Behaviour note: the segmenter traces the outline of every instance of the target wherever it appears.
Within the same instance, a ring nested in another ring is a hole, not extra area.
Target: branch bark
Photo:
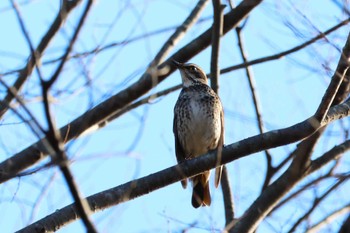
[[[174,58],[176,60],[187,61],[210,45],[211,37],[211,27],[208,30],[181,49],[158,67],[157,71],[158,75],[156,80],[149,72],[144,73],[138,81],[90,110],[60,129],[61,135],[65,137],[67,142],[79,136],[85,131],[106,120],[112,115],[116,113],[129,104],[140,97],[161,82],[175,70],[171,62]],[[7,181],[25,169],[38,162],[47,156],[47,151],[43,148],[42,143],[44,139],[42,139],[8,159],[4,161],[0,164],[0,183]],[[238,24],[243,19],[258,5],[263,1],[261,0],[247,0],[225,15],[224,22],[223,33],[225,34]]]
[[[334,121],[350,115],[350,101],[331,108],[324,120],[318,127],[311,123],[313,116],[304,121],[289,127],[279,130],[275,130],[251,137],[229,145],[224,147],[222,153],[222,159],[218,165],[215,151],[198,157],[155,173],[126,183],[116,187],[93,195],[86,198],[90,206],[91,211],[96,212],[121,203],[131,200],[181,180],[185,177],[191,177],[204,171],[212,169],[216,167],[257,152],[287,144],[303,139],[311,135],[324,126]],[[266,189],[261,196],[249,209],[249,216],[244,216],[234,225],[233,232],[247,232],[246,227],[251,224],[255,228],[259,221],[253,218],[250,212],[254,212],[259,218],[260,222],[264,216],[265,201],[270,208],[268,210],[275,206],[268,202],[273,201],[274,192],[278,192],[284,191],[285,194],[288,190],[284,186],[293,186],[298,179],[290,171],[281,176],[284,178],[276,180],[278,184],[271,188]],[[73,221],[79,216],[73,203],[40,220],[19,231],[19,232],[50,231],[56,230]],[[276,203],[275,199],[272,203]]]
[[[337,107],[341,108],[342,105],[346,105],[348,101],[343,104],[336,105],[337,101],[341,101],[349,92],[349,76],[348,72],[350,57],[350,34],[349,34],[338,63],[338,66],[332,78],[329,86],[325,93],[325,98],[323,98],[318,109],[312,118],[309,118],[310,127],[314,127],[317,128],[314,133],[300,143],[294,153],[294,158],[291,164],[285,172],[261,194],[253,204],[249,208],[235,225],[232,232],[253,232],[259,224],[278,202],[288,192],[304,177],[310,172],[309,168],[311,163],[310,159],[314,147],[320,136],[324,130],[326,125],[322,123],[324,118],[326,122],[332,118],[334,111]],[[337,109],[340,114],[336,116],[344,115],[342,114],[343,109]],[[335,106],[328,111],[328,107],[322,107],[323,105],[328,106]],[[339,74],[343,74],[343,77],[339,78]]]

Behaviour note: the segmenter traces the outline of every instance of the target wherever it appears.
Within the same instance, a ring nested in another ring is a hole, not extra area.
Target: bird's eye
[[[198,71],[197,67],[193,66],[192,65],[191,70],[197,72]]]

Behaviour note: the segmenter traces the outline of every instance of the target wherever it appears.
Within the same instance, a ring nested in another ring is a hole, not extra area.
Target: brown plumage
[[[175,146],[176,156],[178,163],[205,154],[211,150],[218,149],[218,161],[220,160],[224,137],[224,120],[222,104],[218,96],[208,85],[208,81],[205,73],[201,68],[194,64],[183,64],[173,61],[180,71],[182,79],[183,87],[175,106],[174,111],[174,117],[173,130],[175,137]],[[192,202],[193,207],[197,208],[201,206],[210,206],[211,200],[209,186],[209,181],[210,171],[207,171],[190,178],[193,185]],[[215,186],[217,187],[220,183],[222,167],[220,165],[215,172]],[[185,189],[187,185],[187,179],[180,182]]]

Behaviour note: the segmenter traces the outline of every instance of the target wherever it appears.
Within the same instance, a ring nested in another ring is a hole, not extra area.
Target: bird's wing
[[[177,116],[176,111],[174,114],[173,129],[174,134],[175,138],[175,152],[178,163],[180,163],[186,160],[185,154],[183,148],[180,143],[178,136],[177,123]],[[185,188],[187,187],[187,179],[183,179],[185,180],[181,180],[181,183],[184,189]]]
[[[217,162],[220,163],[222,158],[222,151],[224,143],[224,114],[222,108],[220,113],[221,127],[221,132],[218,144],[217,151]],[[222,166],[220,166],[215,169],[215,187],[217,188],[219,185],[221,180],[222,170]]]

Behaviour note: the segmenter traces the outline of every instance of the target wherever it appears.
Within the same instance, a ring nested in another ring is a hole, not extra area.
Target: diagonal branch
[[[157,77],[158,73],[157,71],[157,67],[164,59],[170,51],[176,44],[185,34],[189,29],[198,19],[200,14],[204,9],[205,5],[207,4],[208,0],[202,0],[198,2],[198,3],[180,27],[177,28],[177,29],[164,44],[153,60],[149,65],[148,69],[150,74],[153,75],[154,85],[158,84],[157,83]],[[110,116],[105,121],[98,124],[98,127],[104,126],[107,123],[115,119],[122,114],[123,114],[130,109],[134,108],[148,102],[151,99],[155,98],[164,94],[168,91],[166,91],[159,94],[157,93],[145,98],[141,101],[140,100],[134,103],[124,107]],[[182,85],[179,85],[172,88],[169,88],[169,92],[179,89]]]
[[[14,84],[11,88],[18,92],[32,72],[37,60],[42,56],[45,50],[48,46],[50,42],[59,30],[61,28],[62,24],[68,16],[68,15],[82,0],[77,0],[71,1],[63,0],[60,10],[57,15],[54,21],[49,29],[43,37],[38,46],[33,54],[36,56],[30,56],[27,63],[19,72],[18,77]],[[14,99],[11,93],[7,93],[6,97],[1,101],[0,108],[0,117],[1,119],[8,109],[8,104]],[[4,105],[4,102],[9,103]]]
[[[320,229],[328,225],[340,216],[350,212],[350,203],[336,210],[331,213],[325,218],[321,220],[317,223],[309,228],[306,232],[307,233],[314,233],[321,232]],[[349,232],[349,229],[345,229],[345,227],[344,227],[344,231],[338,231],[344,233]],[[347,228],[349,228],[348,225]],[[342,225],[344,226],[346,225]]]
[[[350,229],[350,215],[348,215],[348,216],[342,224],[341,228],[339,229],[338,233],[348,233]],[[348,212],[350,212],[349,209]]]
[[[322,121],[326,115],[336,96],[338,92],[339,88],[343,81],[349,68],[350,60],[348,65],[347,63],[347,66],[341,67],[341,69],[336,70],[336,71],[332,79],[330,84],[327,89],[317,110],[315,114],[315,118],[320,121]]]
[[[333,32],[346,25],[350,23],[350,18],[349,18],[345,20],[336,25],[322,33],[319,34],[313,38],[297,46],[274,55],[267,56],[253,60],[229,67],[225,68],[221,70],[221,74],[227,73],[231,71],[258,64],[265,62],[271,61],[283,58],[285,56],[298,51],[312,44],[318,40],[322,39],[327,35]]]
[[[170,51],[176,44],[186,33],[197,21],[200,15],[208,2],[208,0],[200,0],[192,11],[180,27],[178,27],[176,31],[171,36],[164,44],[151,63],[150,67],[156,66],[160,64],[168,54]]]
[[[221,164],[217,164],[216,152],[214,151],[202,156],[189,160],[177,165],[152,174],[126,183],[116,187],[93,195],[86,198],[92,211],[96,212],[107,208],[136,198],[181,180],[185,177],[191,177],[202,172],[233,161],[257,152],[292,143],[303,139],[309,136],[322,127],[332,122],[350,115],[350,101],[330,109],[324,121],[316,128],[309,122],[313,117],[308,118],[304,121],[284,129],[275,130],[254,136],[223,147]],[[56,230],[73,221],[79,216],[73,204],[71,204],[42,219],[19,231],[20,232],[31,232],[35,229],[46,230],[44,231]],[[269,203],[273,198],[275,189],[273,190],[269,187],[253,205],[249,208],[262,218],[264,215],[264,208],[255,208],[257,203],[263,206],[261,202],[265,202]],[[249,225],[257,226],[254,220],[246,224],[246,215],[233,227],[235,231],[237,225],[244,228],[239,228],[237,232],[249,232],[243,229]],[[289,172],[287,175],[288,183],[284,179],[284,184],[289,184],[294,185],[295,178]],[[283,181],[276,181],[280,183]]]
[[[50,145],[53,150],[51,154],[52,161],[56,163],[59,167],[63,175],[68,186],[70,192],[75,202],[75,205],[79,214],[80,215],[88,233],[93,233],[97,232],[94,226],[89,217],[90,210],[86,200],[82,199],[76,183],[74,179],[73,175],[69,167],[68,158],[64,148],[62,139],[59,133],[56,128],[52,117],[49,100],[49,91],[51,87],[57,79],[62,70],[67,58],[73,47],[90,10],[94,0],[89,0],[87,3],[82,15],[75,30],[71,40],[70,40],[62,60],[53,75],[49,80],[45,81],[41,78],[43,102],[48,128],[46,133],[46,137],[50,143]]]
[[[337,189],[337,187],[344,183],[344,182],[346,179],[344,178],[339,180],[322,195],[319,197],[315,198],[310,209],[302,216],[296,221],[288,232],[289,233],[295,232],[297,227],[299,226],[301,222],[307,220],[307,219],[318,205],[326,198],[328,197],[331,192]]]
[[[210,45],[211,37],[211,27],[208,30],[181,49],[158,67],[158,74],[156,83],[149,72],[144,73],[138,81],[105,101],[101,103],[60,129],[61,135],[65,136],[67,142],[77,137],[90,128],[104,121],[117,112],[150,90],[156,85],[163,81],[167,77],[175,70],[171,62],[172,59],[186,61],[200,52]],[[0,164],[0,183],[10,179],[20,172],[39,161],[47,156],[47,150],[40,145],[42,140],[37,142],[8,159],[4,161]],[[263,1],[261,0],[247,0],[225,15],[224,22],[223,32],[226,33],[234,27],[243,19],[258,5]]]
[[[348,70],[350,55],[350,33],[349,35],[338,63],[338,66],[332,79],[330,86],[335,87],[334,83],[338,84],[339,80],[337,73],[344,73],[343,81],[339,89],[328,88],[325,95],[335,95],[335,99],[332,102],[332,108],[316,112],[312,118],[309,118],[309,126],[316,129],[312,135],[300,143],[299,144],[294,154],[295,156],[291,164],[285,172],[260,195],[244,214],[240,220],[234,227],[233,232],[251,232],[255,230],[257,226],[272,209],[283,196],[296,185],[297,182],[310,172],[309,167],[311,163],[310,158],[312,154],[312,151],[317,141],[327,125],[323,123],[333,119],[331,117],[337,117],[346,114],[348,106],[343,109],[344,105],[346,105],[350,102],[347,101],[339,105],[335,105],[336,101],[340,101],[349,91],[349,76],[345,70]],[[323,101],[327,104],[331,100],[327,98]],[[338,100],[336,96],[340,96]],[[325,103],[321,101],[321,105]],[[334,115],[335,111],[338,113]]]
[[[255,86],[255,80],[253,74],[252,68],[250,66],[246,66],[248,67],[245,67],[246,75],[249,85],[252,98],[256,116],[258,128],[260,133],[264,133],[264,128],[261,111],[257,93]],[[270,182],[272,177],[276,171],[273,167],[272,164],[272,158],[270,153],[268,150],[264,151],[267,164],[267,170],[264,182],[262,187],[262,191],[263,190],[267,187]],[[243,40],[241,32],[243,28],[244,27],[237,27],[236,29],[236,33],[238,40],[238,46],[240,51],[241,57],[244,63],[248,61],[246,53],[244,47]]]

